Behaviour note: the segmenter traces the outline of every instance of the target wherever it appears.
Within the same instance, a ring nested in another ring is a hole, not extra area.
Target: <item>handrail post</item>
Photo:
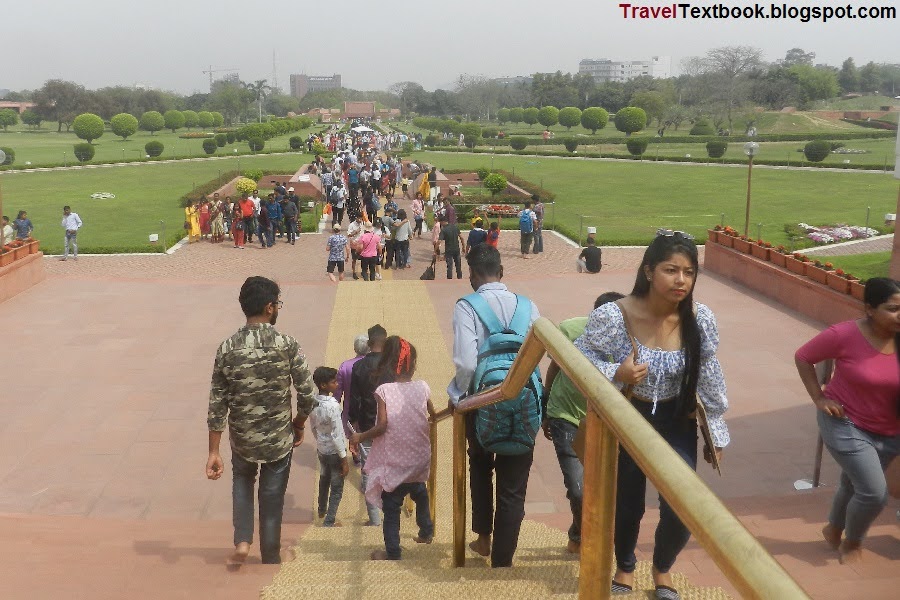
[[[463,567],[465,563],[466,514],[466,432],[465,415],[456,411],[453,415],[453,563],[454,567]]]
[[[436,490],[437,470],[437,458],[438,434],[437,421],[432,420],[430,423],[430,434],[431,450],[430,471],[428,484],[429,500],[429,510],[433,524],[436,531],[436,500],[437,494]]]
[[[617,472],[618,442],[614,434],[589,403],[586,418],[584,477],[579,585],[579,600],[607,600],[611,593],[613,553],[612,536],[614,529]]]

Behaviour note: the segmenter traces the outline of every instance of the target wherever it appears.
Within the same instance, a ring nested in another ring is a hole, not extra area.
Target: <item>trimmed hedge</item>
[[[6,155],[5,159],[0,165],[8,166],[13,164],[15,159],[15,152],[12,148],[6,147],[0,147],[0,148]]]
[[[831,143],[823,140],[815,140],[806,144],[803,150],[803,152],[808,161],[816,163],[823,161],[831,152]]]
[[[645,153],[650,140],[646,137],[640,138],[629,138],[626,142],[626,146],[630,154],[634,156],[641,156]]]
[[[76,158],[81,162],[87,162],[93,159],[95,152],[95,147],[86,141],[85,143],[74,144],[74,153]]]
[[[203,150],[209,155],[211,155],[215,153],[218,147],[217,141],[214,139],[205,139],[202,143]]]
[[[707,154],[711,158],[719,158],[723,157],[728,147],[728,143],[723,140],[712,140],[706,143]]]
[[[158,141],[150,141],[145,144],[145,150],[146,154],[152,158],[159,157],[162,153],[164,149],[164,145]]]

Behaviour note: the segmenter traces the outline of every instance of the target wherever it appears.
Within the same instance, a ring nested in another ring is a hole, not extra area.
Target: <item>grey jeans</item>
[[[324,515],[324,526],[330,526],[334,525],[339,504],[342,498],[344,483],[344,478],[341,473],[341,466],[344,460],[337,454],[323,455],[319,453],[320,475],[318,493],[318,511],[320,516]]]
[[[578,427],[564,419],[550,417],[548,425],[566,488],[573,519],[568,531],[569,540],[577,543],[581,543],[581,532],[583,489],[583,466],[574,451],[573,444]]]
[[[365,467],[369,452],[371,451],[372,441],[360,443],[361,473],[361,490],[364,496],[366,490],[368,477],[365,471]],[[381,512],[379,508],[367,501],[366,506],[369,521],[368,525],[377,526],[382,524]]]
[[[257,471],[259,472],[259,484],[258,497],[259,501],[260,545],[262,562],[266,564],[280,564],[280,544],[284,499],[290,471],[292,451],[277,461],[266,463],[257,463],[248,461],[236,454],[232,453],[233,481],[233,509],[234,545],[244,542],[252,543],[254,524],[254,490]]]
[[[887,486],[884,469],[898,453],[898,436],[884,436],[858,428],[849,419],[833,417],[817,410],[818,425],[824,444],[842,470],[839,486],[835,494],[828,520],[831,525],[843,531],[847,540],[853,542],[860,542],[887,502]]]
[[[72,232],[66,231],[65,235],[64,248],[64,257],[67,257],[69,253],[69,246],[71,242],[73,250],[73,255],[77,258],[78,251],[77,240],[77,232]]]

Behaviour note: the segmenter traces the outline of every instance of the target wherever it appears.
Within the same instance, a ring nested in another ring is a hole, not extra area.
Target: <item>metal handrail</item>
[[[619,443],[625,449],[743,597],[778,600],[808,597],[806,593],[705,484],[693,470],[574,345],[547,318],[540,318],[533,325],[507,377],[501,385],[461,401],[454,411],[453,472],[454,566],[464,566],[466,525],[466,461],[465,412],[517,396],[546,351],[587,400],[587,443],[585,451],[581,562],[579,584],[579,599],[609,599],[613,559],[611,533],[614,529],[617,457]],[[435,415],[435,422],[449,414],[445,411]]]

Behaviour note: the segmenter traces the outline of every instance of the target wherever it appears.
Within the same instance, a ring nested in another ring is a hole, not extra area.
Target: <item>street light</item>
[[[492,156],[491,157],[491,172],[495,171],[494,170],[494,147],[491,147]]]
[[[750,208],[751,200],[751,182],[753,159],[755,155],[759,153],[759,144],[755,142],[747,142],[744,146],[744,153],[749,157],[748,168],[747,194],[746,205],[745,220],[744,235],[747,236],[749,231]]]

